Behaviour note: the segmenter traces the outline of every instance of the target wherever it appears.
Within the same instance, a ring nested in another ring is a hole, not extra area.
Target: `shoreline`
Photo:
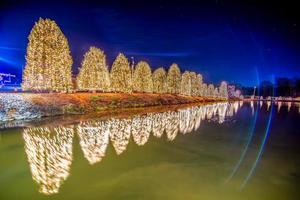
[[[82,92],[80,93],[0,93],[0,122],[2,123],[11,121],[30,120],[38,119],[46,117],[59,116],[79,115],[96,114],[117,112],[121,109],[135,109],[140,108],[145,109],[151,107],[162,107],[184,105],[198,104],[220,102],[228,101],[224,98],[204,97],[195,97],[179,95],[167,94],[134,93],[130,94],[120,93],[92,93]]]

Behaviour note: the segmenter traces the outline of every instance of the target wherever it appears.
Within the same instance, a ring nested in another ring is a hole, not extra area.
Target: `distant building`
[[[8,73],[1,73],[0,71],[0,90],[15,90],[19,88],[20,86],[17,82],[16,75]]]

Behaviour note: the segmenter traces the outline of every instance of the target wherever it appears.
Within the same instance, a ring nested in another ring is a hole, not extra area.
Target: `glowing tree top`
[[[82,66],[77,77],[77,85],[79,90],[95,90],[108,91],[109,89],[110,84],[110,80],[108,68],[106,62],[106,57],[103,51],[95,47],[90,47],[89,52],[85,53],[84,58],[82,62]]]
[[[70,53],[68,42],[66,38],[58,26],[53,20],[40,18],[38,22],[36,22],[30,33],[28,38],[29,40],[27,48],[26,61],[25,70],[24,68],[23,77],[22,88],[25,90],[33,90],[38,91],[42,90],[55,91],[68,91],[72,89],[72,85],[71,76],[72,75],[71,68],[73,62]]]
[[[173,94],[179,94],[180,92],[181,77],[181,73],[179,68],[177,64],[172,64],[169,69],[168,71],[167,78],[167,92]]]
[[[148,63],[143,61],[140,61],[136,66],[133,76],[133,90],[137,92],[146,92],[151,93],[153,90],[153,86],[151,69]]]
[[[165,69],[162,67],[161,67],[157,69],[153,72],[152,78],[153,80],[153,92],[163,94],[161,93],[166,93],[167,91],[166,79],[167,77]]]
[[[111,90],[117,92],[130,92],[132,91],[131,84],[132,79],[131,81],[132,74],[131,76],[131,71],[128,59],[126,58],[124,54],[120,53],[117,57],[113,63],[111,70]]]

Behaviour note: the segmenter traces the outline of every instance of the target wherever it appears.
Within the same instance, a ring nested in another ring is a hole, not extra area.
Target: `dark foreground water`
[[[82,200],[89,199],[199,199],[225,200],[244,199],[262,200],[266,199],[275,200],[300,199],[300,110],[299,105],[290,104],[283,104],[235,102],[194,107],[161,113],[154,113],[126,118],[109,118],[105,120],[91,120],[75,124],[65,125],[54,123],[22,129],[0,129],[0,200],[23,199],[78,199]]]

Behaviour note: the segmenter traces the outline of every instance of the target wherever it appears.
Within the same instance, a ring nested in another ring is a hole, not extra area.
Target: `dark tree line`
[[[298,78],[291,79],[289,78],[279,77],[275,79],[275,84],[269,81],[262,81],[259,86],[253,87],[241,87],[242,93],[243,95],[248,96],[253,95],[255,91],[255,95],[263,96],[266,97],[271,96],[296,97],[300,96],[300,79]]]

